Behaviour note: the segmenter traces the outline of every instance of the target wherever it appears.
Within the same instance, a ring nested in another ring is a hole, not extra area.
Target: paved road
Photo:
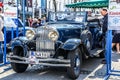
[[[33,66],[28,68],[26,72],[22,73],[16,73],[12,70],[10,65],[5,65],[7,66],[0,67],[0,80],[72,80],[67,77],[65,68],[44,68],[41,66]],[[90,59],[89,59],[83,62],[83,64],[80,76],[79,77],[77,80],[103,80],[104,76],[105,78],[106,69],[106,65],[100,63],[102,59],[100,58],[92,58]],[[112,53],[112,69],[116,70],[120,70],[120,54]],[[109,80],[120,80],[120,76],[110,76]]]
[[[33,66],[28,68],[26,72],[22,73],[16,73],[12,70],[10,65],[8,65],[3,67],[0,69],[4,69],[3,73],[1,70],[0,79],[1,80],[72,80],[68,78],[66,72],[65,68],[44,68],[41,66]],[[105,65],[101,64],[100,63],[101,59],[99,58],[91,58],[93,59],[89,59],[83,62],[83,64],[80,76],[79,77],[77,80],[94,80],[94,79],[96,80],[98,78],[100,80],[100,79],[102,80],[105,74],[105,70],[104,72],[98,71],[100,69]],[[91,74],[94,73],[96,74]]]

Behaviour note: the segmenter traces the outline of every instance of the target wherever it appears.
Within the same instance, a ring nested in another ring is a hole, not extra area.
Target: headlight
[[[49,39],[53,41],[56,41],[58,39],[59,35],[57,31],[50,31],[48,35]]]
[[[35,34],[34,30],[27,30],[25,36],[26,34],[26,37],[30,40],[34,38]]]

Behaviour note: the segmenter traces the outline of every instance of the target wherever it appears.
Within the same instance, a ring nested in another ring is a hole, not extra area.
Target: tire
[[[25,72],[28,66],[28,64],[16,63],[11,62],[11,65],[14,71],[18,73],[20,73]],[[19,56],[23,56],[23,50],[20,48],[16,48],[13,50],[13,54]]]
[[[90,52],[92,48],[92,43],[93,45],[92,40],[92,36],[90,32],[86,30],[84,30],[86,31],[81,34],[81,39],[85,46],[88,52]]]
[[[68,54],[68,59],[70,59],[70,63],[71,67],[67,68],[67,73],[70,78],[75,79],[79,77],[81,67],[82,61],[82,56],[79,49],[78,48],[73,51],[70,51]]]

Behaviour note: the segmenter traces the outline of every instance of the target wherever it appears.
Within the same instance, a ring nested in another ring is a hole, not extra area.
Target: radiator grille
[[[37,29],[38,35],[38,37],[36,39],[36,51],[45,51],[43,50],[47,51],[52,50],[53,51],[55,47],[55,42],[51,41],[48,36],[49,32],[53,30],[51,29],[43,28],[39,28]]]

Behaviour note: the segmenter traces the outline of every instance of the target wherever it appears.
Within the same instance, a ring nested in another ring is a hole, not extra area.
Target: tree
[[[56,0],[53,0],[54,10],[56,13],[57,9]]]

